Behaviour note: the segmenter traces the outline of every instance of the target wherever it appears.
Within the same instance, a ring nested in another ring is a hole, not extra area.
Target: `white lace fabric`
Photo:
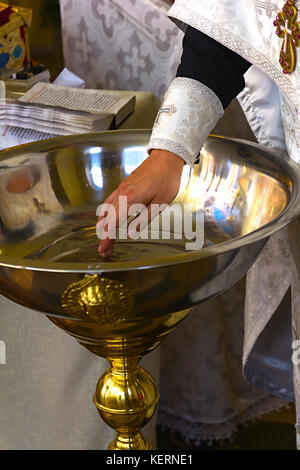
[[[224,113],[223,107],[219,99],[213,91],[198,81],[188,78],[178,77],[171,82],[166,94],[162,106],[159,111],[152,133],[148,148],[149,153],[152,149],[160,149],[172,152],[184,159],[187,164],[191,166],[193,165],[207,137]]]
[[[240,426],[245,426],[257,420],[266,414],[289,407],[289,403],[278,397],[270,395],[264,397],[238,414],[222,423],[203,423],[198,420],[194,421],[183,416],[179,416],[160,408],[158,416],[158,425],[164,430],[172,431],[176,430],[186,442],[192,441],[194,445],[200,446],[204,442],[210,446],[216,441],[222,442],[226,440],[234,441],[235,433],[239,431]]]

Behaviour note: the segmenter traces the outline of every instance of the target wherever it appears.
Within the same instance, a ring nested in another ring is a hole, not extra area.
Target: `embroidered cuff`
[[[176,154],[185,160],[188,165],[193,165],[200,151],[205,140],[224,112],[221,102],[214,92],[206,86],[195,80],[182,77],[176,77],[171,83],[166,93],[163,104],[158,113],[153,129],[148,148],[148,153],[153,149],[158,149],[167,150]]]

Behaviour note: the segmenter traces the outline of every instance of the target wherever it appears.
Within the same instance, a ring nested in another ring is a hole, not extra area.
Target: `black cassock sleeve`
[[[228,106],[232,99],[236,97],[243,89],[245,85],[244,74],[251,65],[250,63],[237,54],[203,33],[191,27],[188,27],[183,40],[183,52],[180,64],[177,71],[176,77],[185,77],[197,80],[212,90],[219,98],[223,105],[224,109]]]

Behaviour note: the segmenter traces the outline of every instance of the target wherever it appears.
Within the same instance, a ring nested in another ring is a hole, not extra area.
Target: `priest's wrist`
[[[154,164],[161,166],[170,166],[173,170],[177,170],[181,172],[185,163],[185,161],[181,157],[174,153],[166,150],[160,149],[152,149],[149,154],[149,155],[148,159],[152,160]]]

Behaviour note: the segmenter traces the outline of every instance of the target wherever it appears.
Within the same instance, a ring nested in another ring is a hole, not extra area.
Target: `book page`
[[[27,129],[14,126],[10,126],[0,126],[0,150],[19,145],[27,143],[51,138],[56,137],[56,135],[37,131],[31,129]]]
[[[120,109],[134,97],[122,97],[121,94],[116,91],[105,91],[104,94],[101,90],[83,89],[76,89],[44,83],[38,83],[32,88],[19,100],[23,102],[35,103],[75,110],[86,111],[98,114],[107,113],[112,114],[117,114]]]

